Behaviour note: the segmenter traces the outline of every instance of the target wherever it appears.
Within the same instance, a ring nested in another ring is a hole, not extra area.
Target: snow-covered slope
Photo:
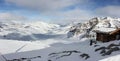
[[[51,24],[43,22],[38,22],[24,23],[13,21],[0,21],[0,61],[112,61],[114,60],[119,61],[120,53],[120,40],[117,40],[105,43],[98,42],[92,45],[90,45],[90,43],[91,37],[90,39],[85,37],[87,33],[91,34],[95,34],[90,31],[93,30],[98,29],[102,30],[105,29],[104,31],[116,29],[117,26],[119,29],[119,23],[120,19],[118,18],[104,17],[106,18],[94,18],[89,20],[88,22],[82,23],[73,24],[62,26],[55,24]],[[75,37],[73,38],[66,38],[68,37]],[[66,34],[68,31],[68,35]],[[91,39],[94,40],[96,39]]]
[[[95,18],[93,18],[88,21],[84,23],[78,23],[72,26],[71,27],[68,33],[68,37],[74,37],[78,36],[82,33],[85,33],[86,34],[92,31],[92,30],[96,30],[100,28],[109,28],[113,29],[120,28],[120,18],[116,18],[106,17],[101,18],[97,17]],[[105,31],[105,30],[104,29],[104,31]]]
[[[89,39],[84,38],[84,39],[80,40],[82,41],[76,40],[77,41],[73,40],[69,41],[70,40],[59,40],[61,39],[57,40],[55,39],[40,41],[33,42],[25,41],[27,42],[21,41],[5,40],[0,40],[0,46],[4,46],[2,47],[0,47],[1,51],[0,50],[1,55],[0,56],[0,60],[5,61],[6,58],[9,61],[19,60],[24,61],[29,61],[27,60],[36,61],[100,61],[98,60],[107,61],[112,60],[116,58],[117,58],[116,61],[119,61],[119,58],[118,57],[120,57],[119,54],[120,54],[119,50],[112,51],[109,55],[107,52],[110,52],[111,50],[112,49],[118,47],[116,48],[120,48],[120,44],[119,41],[116,40],[116,41],[105,43],[101,43],[93,44],[91,47],[89,44]],[[106,53],[103,52],[104,53],[101,53],[103,50],[99,48],[105,47],[106,48],[112,44],[119,45],[119,46],[108,47],[111,48],[111,49],[105,49],[106,51]],[[114,58],[110,58],[113,56],[113,57],[115,56],[118,55],[117,57]],[[7,47],[10,46],[12,47]]]
[[[119,61],[120,59],[120,55],[116,55],[114,56],[113,56],[100,60],[101,61]]]
[[[2,30],[4,30],[4,31],[13,31],[14,32],[17,31],[17,32],[21,32],[21,33],[23,32],[23,33],[32,31],[31,33],[42,33],[42,34],[47,33],[53,29],[59,27],[59,25],[56,24],[49,24],[49,23],[45,23],[45,22],[38,21],[38,22],[32,22],[32,23],[20,23],[20,22],[13,22],[13,21],[9,21],[7,22],[7,21],[0,21],[0,25],[2,27]],[[33,31],[34,30],[34,31]]]
[[[19,40],[27,41],[32,40],[36,40],[41,39],[41,36],[43,36],[42,40],[44,38],[45,40],[44,35],[46,38],[48,34],[48,38],[52,37],[49,35],[55,36],[57,34],[65,34],[66,30],[65,27],[60,27],[60,25],[55,24],[51,24],[39,21],[38,22],[26,23],[16,22],[18,21],[14,22],[16,21],[12,22],[14,21],[0,21],[0,38],[4,39]]]
[[[39,32],[42,33],[48,33],[54,29],[60,27],[59,25],[55,24],[50,24],[43,22],[38,21],[38,22],[31,23],[27,24],[32,27],[30,28],[33,28]]]

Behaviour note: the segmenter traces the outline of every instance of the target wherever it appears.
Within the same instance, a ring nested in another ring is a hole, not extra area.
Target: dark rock
[[[109,55],[113,52],[110,50],[105,53],[101,55],[103,56],[108,55]]]
[[[102,54],[106,53],[106,50],[104,49],[99,53]]]
[[[120,48],[119,47],[115,47],[110,50],[116,51],[120,50]]]
[[[90,41],[90,46],[94,44],[97,44],[97,41],[91,40]]]
[[[80,55],[83,59],[85,56],[85,59],[91,58],[90,57],[88,54],[84,53]]]
[[[47,61],[51,61],[53,60],[49,60]]]
[[[101,50],[105,50],[107,48],[105,47],[101,47],[96,49],[95,48],[95,52]]]
[[[94,47],[101,46],[99,45],[94,45]]]
[[[112,52],[120,50],[120,48],[118,47],[113,47],[115,48],[110,48],[109,51],[108,51],[101,56],[110,55]]]
[[[13,59],[13,61],[22,61],[19,59]]]
[[[118,43],[118,45],[116,44],[112,44],[114,43],[110,44],[107,48],[109,49],[115,46],[120,46]]]
[[[21,58],[22,60],[26,60],[28,58]]]
[[[40,58],[42,57],[40,56],[36,56]]]

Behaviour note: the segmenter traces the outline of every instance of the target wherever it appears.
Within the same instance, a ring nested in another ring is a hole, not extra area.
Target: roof
[[[120,32],[120,28],[116,30],[111,32],[110,35],[115,34],[119,32]]]
[[[103,33],[107,33],[117,30],[114,28],[100,28],[93,30],[96,32]]]
[[[98,33],[107,34],[111,34],[109,35],[120,33],[120,28],[118,29],[106,28],[101,28],[103,29],[100,28],[96,30],[94,30],[94,32]]]

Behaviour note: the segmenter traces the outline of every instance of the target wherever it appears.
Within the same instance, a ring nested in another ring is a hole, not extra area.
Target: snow
[[[31,61],[46,61],[50,60],[55,61],[64,61],[62,60],[69,61],[75,61],[73,60],[79,61],[77,60],[82,61],[93,61],[104,60],[102,59],[107,58],[111,56],[115,57],[113,56],[120,54],[120,52],[119,51],[111,54],[110,56],[102,56],[98,53],[100,52],[96,52],[94,51],[96,47],[93,46],[95,45],[91,46],[89,44],[89,39],[85,38],[81,39],[81,41],[77,40],[68,40],[66,39],[62,40],[50,39],[42,41],[43,40],[39,41],[36,41],[32,42],[26,41],[5,40],[0,40],[0,46],[3,46],[1,47],[0,48],[1,51],[0,51],[2,54],[3,55],[8,59],[10,60],[15,59],[26,58],[30,58],[40,56],[42,57],[40,58],[31,59]],[[80,53],[74,53],[74,52],[69,56],[64,57],[57,59],[56,58],[60,57],[60,56],[69,54],[68,52],[64,53],[61,52],[66,51],[72,51],[74,50],[82,52]],[[112,43],[116,43],[116,44],[120,41],[112,41],[114,42],[104,43],[98,43],[98,45],[103,46],[107,46]],[[90,58],[86,60],[85,59],[80,57],[81,53],[82,54],[85,53],[86,53],[90,55]],[[51,54],[50,56],[48,55],[52,53],[56,53],[56,54],[53,58]],[[0,57],[2,61],[2,59],[4,58]],[[26,46],[23,45],[27,44]],[[20,47],[24,46],[23,48]],[[108,58],[107,60],[109,61]],[[111,59],[112,61],[112,58]]]
[[[43,22],[41,22],[37,21],[39,22],[28,23],[28,25],[29,25],[33,28],[37,30],[41,33],[46,33],[55,28],[58,28],[60,26],[56,24],[51,24]]]
[[[10,22],[12,23],[6,22],[1,22],[0,25],[4,27],[2,28],[0,28],[1,29],[0,36],[0,61],[6,61],[6,59],[9,60],[13,61],[16,59],[18,59],[22,61],[30,61],[28,60],[35,61],[71,61],[119,61],[120,59],[120,50],[112,52],[110,55],[101,56],[103,55],[99,53],[101,52],[99,51],[97,51],[95,52],[96,49],[102,47],[107,47],[111,44],[120,44],[120,40],[117,40],[105,43],[99,42],[96,43],[98,44],[92,44],[94,45],[90,46],[90,41],[91,39],[84,37],[86,35],[85,30],[82,31],[85,31],[81,33],[77,35],[76,35],[72,38],[67,38],[67,36],[72,36],[70,33],[67,35],[67,32],[69,32],[70,28],[72,25],[69,25],[61,27],[60,25],[55,24],[51,24],[43,22],[37,22],[27,23],[21,24],[20,22],[18,26],[17,24],[19,23],[15,22]],[[116,20],[114,19],[109,17],[103,20],[103,21],[99,22],[95,28],[96,30],[100,30],[104,32],[109,32],[115,30],[114,25],[112,21],[112,20]],[[110,24],[112,24],[112,27],[107,27],[107,24],[103,24],[104,22],[104,20],[110,21]],[[90,57],[87,59],[86,60],[84,56],[83,59],[81,56],[82,54],[86,54]],[[109,51],[109,49],[106,49],[106,51]],[[78,26],[76,25],[78,28],[79,26],[78,24]],[[6,37],[3,36],[6,35]],[[117,47],[120,48],[120,46]],[[101,20],[100,18],[99,20]],[[84,28],[83,26],[82,28]],[[22,60],[23,59],[25,60]]]
[[[106,28],[100,27],[102,28],[94,29],[102,32],[110,32],[116,30],[115,28]]]
[[[21,49],[23,49],[23,51],[27,51],[39,49],[41,48],[41,49],[46,47],[50,47],[42,43],[36,44],[38,43],[30,42],[24,42],[26,41],[22,42],[24,41],[20,41],[6,40],[0,40],[0,46],[2,46],[0,49],[1,51],[0,52],[2,52],[2,54],[5,54],[18,52],[22,52],[20,49],[19,51],[17,50],[23,46],[25,47]],[[27,46],[24,46],[25,45]]]
[[[110,57],[100,60],[101,61],[119,61],[120,59],[120,55],[116,55],[111,57]]]

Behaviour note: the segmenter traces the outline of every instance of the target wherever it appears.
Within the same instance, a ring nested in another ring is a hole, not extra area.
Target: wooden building
[[[95,31],[96,33],[96,39],[97,41],[106,42],[117,40],[120,40],[120,29],[117,29],[109,32],[105,32],[97,30]]]

